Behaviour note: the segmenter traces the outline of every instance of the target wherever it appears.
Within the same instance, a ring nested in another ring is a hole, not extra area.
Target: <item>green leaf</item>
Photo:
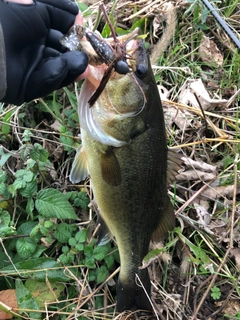
[[[76,110],[77,110],[77,106],[78,106],[76,95],[71,92],[67,87],[64,87],[64,90],[66,93],[72,107]]]
[[[74,200],[74,204],[76,207],[80,207],[86,210],[88,209],[88,207],[90,200],[87,196],[85,192],[79,192],[77,197]]]
[[[87,256],[84,261],[85,266],[91,269],[95,269],[96,268],[95,261],[93,256]]]
[[[72,133],[68,131],[64,134],[66,135],[60,135],[60,140],[63,145],[64,145],[64,148],[67,152],[68,150],[68,153],[72,152],[74,143],[74,139],[69,136]]]
[[[82,12],[83,16],[84,17],[91,14],[92,12],[93,11],[89,9],[87,5],[81,2],[78,2],[78,6],[80,11]]]
[[[9,110],[3,117],[1,120],[2,120],[1,129],[1,133],[6,135],[10,133],[11,128],[10,123],[12,115],[14,111],[15,110]]]
[[[107,278],[109,273],[106,267],[107,266],[101,266],[100,268],[96,270],[97,276],[97,284],[104,282]]]
[[[13,184],[12,187],[13,185],[14,190],[25,188],[27,184],[27,182],[29,182],[33,180],[34,176],[33,172],[32,172],[28,170],[20,169],[22,170],[18,170],[15,174],[16,179]]]
[[[73,219],[77,220],[78,218],[74,210],[71,205],[66,198],[60,191],[50,188],[49,189],[45,189],[41,191],[37,194],[37,198],[35,202],[35,206],[39,213],[43,216],[47,218],[71,219]]]
[[[30,142],[31,140],[31,138],[33,135],[31,131],[32,130],[27,129],[25,130],[24,131],[22,137],[22,141],[26,142]]]
[[[57,97],[57,91],[54,91],[53,94],[53,98],[51,108],[55,114],[58,120],[58,121],[62,123],[63,119],[61,112],[61,110],[63,107],[64,106],[59,103],[58,104]]]
[[[46,162],[48,158],[49,155],[47,150],[43,148],[40,144],[36,143],[35,143],[30,150],[30,156],[33,160],[37,161],[38,160],[44,162]]]
[[[21,169],[19,170],[15,173],[15,177],[19,179],[26,181],[24,182],[28,182],[32,181],[32,180],[34,176],[33,172],[32,172],[28,170]]]
[[[21,273],[22,277],[36,279],[40,281],[45,281],[46,277],[50,280],[55,281],[59,281],[63,282],[64,281],[68,282],[72,279],[65,275],[64,269],[60,263],[51,258],[41,257],[42,258],[32,259],[15,263],[15,269],[12,265],[8,265],[8,266],[1,269],[2,277],[6,273],[8,276],[12,274],[12,275],[16,275],[16,269]],[[73,269],[70,271],[74,273]]]
[[[71,247],[75,247],[77,243],[76,239],[74,238],[70,238],[68,241],[68,242]]]
[[[26,160],[29,155],[29,151],[31,146],[30,144],[25,144],[23,145],[19,148],[19,149],[22,160]]]
[[[23,235],[30,234],[35,226],[39,223],[35,221],[27,221],[29,222],[22,223],[17,230],[19,235]]]
[[[93,254],[93,246],[90,244],[88,244],[84,246],[84,254],[87,256],[92,256]]]
[[[35,251],[37,247],[37,243],[33,240],[29,238],[19,238],[21,239],[17,239],[16,246],[16,248],[17,252],[22,259],[28,259],[32,256]]]
[[[204,266],[205,265],[209,265],[211,262],[210,258],[207,255],[203,249],[199,246],[194,245],[190,240],[181,233],[181,229],[178,227],[174,229],[174,230],[183,243],[186,243],[189,247],[191,251],[195,256],[196,257],[192,257],[193,262],[198,265],[202,262]]]
[[[1,183],[6,181],[7,177],[7,175],[6,171],[0,169],[0,181]]]
[[[215,300],[219,300],[221,296],[221,292],[219,287],[215,286],[211,288],[211,297]]]
[[[3,167],[4,165],[7,161],[12,155],[11,153],[4,153],[3,149],[4,148],[0,147],[0,167]]]
[[[74,255],[70,253],[66,253],[68,254],[61,254],[58,259],[64,264],[66,265],[68,264],[72,264],[74,260]]]
[[[79,252],[83,251],[84,247],[85,246],[81,243],[77,243],[75,246],[76,250],[80,251]]]
[[[5,210],[0,209],[0,230],[3,227],[8,226],[11,220],[10,214]]]
[[[9,226],[9,225],[11,221],[11,217],[9,213],[7,211],[0,208],[0,237],[6,237],[12,235],[14,232],[15,234],[15,229],[11,226]]]
[[[69,239],[72,235],[71,234],[71,229],[67,223],[63,222],[58,225],[56,231],[55,229],[54,235],[57,240],[62,243],[67,243]]]
[[[87,229],[83,229],[79,231],[78,231],[75,236],[75,238],[78,243],[82,243],[86,242],[87,238]]]
[[[87,276],[87,278],[89,282],[97,280],[96,279],[96,270],[90,270]]]
[[[17,279],[16,282],[16,292],[19,310],[20,309],[40,310],[39,306],[36,300],[31,294],[29,290],[25,287],[20,279]],[[41,319],[42,317],[40,312],[29,312],[29,315],[31,319]],[[20,311],[20,315],[22,313],[25,313],[25,311]]]
[[[32,198],[28,198],[26,209],[26,212],[32,216],[32,213],[34,209],[34,200]]]
[[[47,287],[46,282],[42,282],[31,279],[27,279],[25,283],[25,287],[33,294],[33,293],[37,296],[36,300],[38,304],[41,309],[44,308],[45,304],[48,303],[55,302],[56,300],[64,290],[65,288],[64,284],[56,282],[57,281],[49,281],[49,283]],[[49,285],[51,288],[51,290],[49,290]]]
[[[95,259],[100,261],[104,259],[106,256],[108,252],[108,248],[104,245],[103,246],[99,246],[95,247],[93,251],[93,255]]]
[[[140,31],[141,29],[143,33],[144,32],[144,28],[147,23],[147,19],[146,18],[142,18],[140,19],[136,19],[136,22],[132,25],[130,30],[132,31],[136,28],[140,28]]]
[[[5,200],[9,199],[11,194],[10,193],[8,189],[8,187],[6,183],[2,182],[0,182],[0,193],[4,200]]]
[[[66,254],[69,252],[69,247],[67,246],[62,246],[62,252]]]
[[[42,254],[43,252],[47,250],[47,247],[41,245],[37,245],[37,247],[31,257],[32,259],[37,258],[39,258]]]
[[[113,254],[109,254],[104,258],[105,264],[106,262],[107,267],[109,270],[114,266],[115,260]]]
[[[23,189],[19,189],[19,192],[23,197],[30,198],[36,194],[37,190],[37,181],[35,178],[33,181],[27,182],[26,183],[25,187]]]

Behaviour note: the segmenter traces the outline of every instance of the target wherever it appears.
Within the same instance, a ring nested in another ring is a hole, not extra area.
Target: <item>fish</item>
[[[123,43],[124,37],[117,44],[121,49],[121,54],[117,54],[115,39],[108,41],[113,49],[113,55],[118,61],[128,65],[129,71],[119,73],[115,68],[117,64],[111,70],[109,78],[100,91],[92,106],[88,105],[92,96],[98,92],[98,88],[104,75],[113,64],[114,58],[110,62],[89,66],[90,73],[82,86],[79,98],[78,113],[79,117],[82,143],[76,154],[70,174],[70,181],[74,184],[84,180],[89,175],[94,197],[100,211],[100,225],[99,238],[100,245],[114,236],[117,242],[120,258],[120,271],[117,286],[117,303],[116,308],[118,312],[138,309],[152,311],[150,279],[147,268],[141,268],[143,259],[148,254],[150,241],[157,241],[165,237],[175,227],[175,220],[174,209],[167,193],[168,185],[172,183],[181,163],[179,156],[172,150],[168,149],[167,143],[163,108],[148,56],[142,39],[131,38]],[[94,44],[94,33],[88,40]],[[103,45],[106,39],[101,40],[96,36]]]

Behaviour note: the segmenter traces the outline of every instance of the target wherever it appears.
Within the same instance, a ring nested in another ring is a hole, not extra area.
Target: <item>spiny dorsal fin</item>
[[[105,153],[100,153],[100,164],[102,177],[105,182],[112,186],[117,186],[121,184],[121,170],[117,159],[111,147],[109,147],[106,151]]]
[[[175,217],[173,205],[172,205],[168,196],[167,196],[166,200],[165,205],[161,213],[161,216],[158,227],[157,228],[153,233],[151,238],[153,242],[158,242],[165,239],[167,236],[169,231],[173,230],[173,229],[175,226]]]
[[[72,167],[70,175],[70,181],[74,184],[85,180],[88,175],[87,162],[86,155],[82,147],[80,146],[77,151]]]
[[[180,169],[183,162],[181,158],[183,157],[182,155],[177,153],[173,150],[172,149],[168,149],[168,155],[167,159],[168,163],[167,170],[167,185],[169,185],[174,182],[175,177]]]

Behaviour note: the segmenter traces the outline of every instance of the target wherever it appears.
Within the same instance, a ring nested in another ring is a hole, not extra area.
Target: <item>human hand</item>
[[[79,24],[81,18],[78,16],[78,7],[69,0],[40,0],[32,2],[32,0],[17,0],[18,3],[0,1],[0,76],[0,98],[3,85],[2,83],[4,70],[4,47],[1,41],[1,25],[5,45],[6,61],[5,59],[7,89],[1,101],[18,105],[46,95],[53,91],[69,84],[75,80],[78,76],[84,72],[88,64],[88,60],[86,54],[78,51],[68,52],[59,42],[60,37],[67,32],[69,28],[73,25],[76,18]]]

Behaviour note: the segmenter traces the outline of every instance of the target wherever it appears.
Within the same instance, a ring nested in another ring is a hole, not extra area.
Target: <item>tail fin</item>
[[[136,278],[134,283],[128,283],[130,282],[124,283],[119,277],[117,288],[117,311],[122,312],[128,310],[147,310],[152,311],[152,307],[148,296],[150,296],[151,286],[149,277],[147,269],[141,269],[139,273],[139,277],[142,283],[142,286]]]

